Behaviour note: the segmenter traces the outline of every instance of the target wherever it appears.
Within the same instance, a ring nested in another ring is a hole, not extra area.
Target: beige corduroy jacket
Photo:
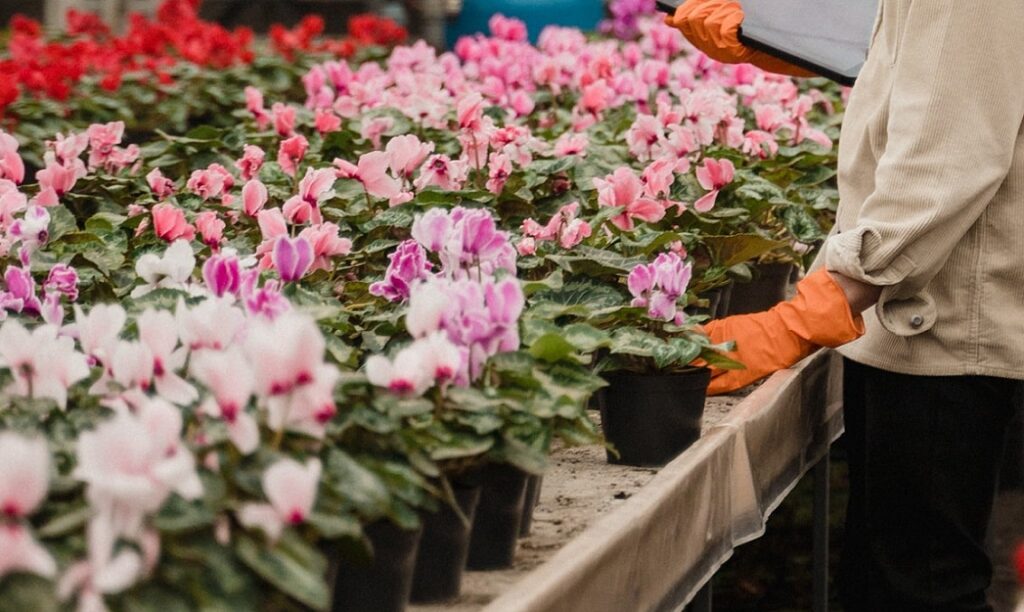
[[[839,351],[855,361],[895,372],[924,375],[986,375],[1024,379],[1024,68],[1024,0],[882,0],[868,58],[850,98],[843,125],[839,153],[840,202],[836,226],[819,259],[825,268],[884,288],[880,302],[865,315],[867,334]]]

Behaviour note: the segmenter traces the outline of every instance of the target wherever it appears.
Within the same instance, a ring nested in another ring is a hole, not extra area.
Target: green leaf
[[[347,453],[337,448],[330,451],[327,460],[327,469],[332,487],[345,497],[360,515],[370,517],[383,515],[389,502],[390,494],[384,482],[372,471],[363,466]]]
[[[332,514],[326,514],[314,512],[307,518],[307,522],[313,526],[324,537],[328,539],[351,538],[360,538],[362,533],[360,523],[353,517],[348,515]]]
[[[573,354],[575,347],[559,334],[550,333],[542,336],[533,342],[529,349],[530,354],[538,359],[549,362],[557,362]]]
[[[83,528],[93,514],[93,509],[87,505],[72,509],[50,520],[46,524],[39,528],[38,533],[40,537],[45,539],[59,537],[68,535]]]
[[[605,331],[585,323],[576,323],[565,327],[561,333],[567,342],[579,350],[585,352],[591,352],[601,347],[609,346],[610,342],[610,335]]]
[[[259,544],[248,535],[241,533],[236,536],[235,550],[242,562],[258,575],[283,593],[308,606],[317,610],[327,610],[330,604],[330,595],[324,576],[314,573],[291,556],[276,548],[268,548]]]
[[[609,312],[623,306],[625,301],[623,295],[613,287],[591,281],[583,280],[566,283],[561,289],[540,292],[533,297],[534,304],[530,308],[530,316],[549,319],[568,314],[584,317],[592,316],[597,313]]]
[[[523,290],[526,296],[530,296],[545,289],[560,289],[564,284],[564,275],[562,270],[558,269],[541,280],[531,281],[528,280],[523,282]]]
[[[745,263],[774,250],[787,246],[786,242],[772,240],[756,234],[734,234],[736,235],[712,236],[703,236],[702,240],[713,254],[715,263],[723,267],[729,268],[738,264]]]
[[[214,513],[200,502],[192,502],[175,495],[166,503],[154,520],[155,526],[163,532],[176,533],[195,530],[213,524],[215,517]]]

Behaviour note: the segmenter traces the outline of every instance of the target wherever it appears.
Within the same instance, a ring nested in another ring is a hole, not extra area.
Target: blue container
[[[594,31],[604,16],[604,0],[464,0],[463,9],[459,15],[448,24],[447,35],[448,46],[452,47],[459,37],[488,31],[488,20],[496,13],[522,20],[526,23],[531,41],[535,42],[543,28],[549,25],[578,28],[584,31]]]

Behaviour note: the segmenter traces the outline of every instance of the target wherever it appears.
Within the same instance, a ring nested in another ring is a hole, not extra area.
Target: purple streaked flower
[[[274,266],[284,282],[294,282],[302,278],[312,265],[314,255],[312,247],[304,237],[291,238],[281,235],[274,244],[272,259]]]
[[[222,297],[226,294],[237,294],[240,288],[241,272],[241,265],[237,256],[229,254],[214,254],[204,264],[202,271],[204,281],[208,289],[218,297]]]
[[[4,279],[7,290],[6,294],[8,298],[5,302],[21,301],[20,311],[35,315],[40,313],[41,305],[36,293],[35,282],[27,268],[21,268],[10,265],[5,272]]]
[[[692,265],[686,262],[675,252],[661,253],[652,264],[638,264],[629,274],[627,284],[633,297],[631,305],[635,307],[647,307],[648,316],[655,320],[671,321],[677,318],[677,301],[684,296],[692,275]]]
[[[409,298],[412,285],[419,280],[427,278],[433,265],[427,259],[426,252],[422,246],[414,240],[406,240],[400,244],[390,256],[390,262],[384,280],[373,283],[369,289],[371,294],[383,297],[393,302],[403,301]]]
[[[78,287],[79,277],[76,270],[68,264],[57,264],[52,267],[44,284],[43,287],[47,295],[55,292],[65,296],[69,301],[73,302],[77,300],[78,296]]]

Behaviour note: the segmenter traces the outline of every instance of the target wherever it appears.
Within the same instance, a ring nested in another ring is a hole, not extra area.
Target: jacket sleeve
[[[911,336],[932,328],[936,317],[934,302],[925,289],[944,265],[955,247],[981,216],[1007,176],[1024,116],[1024,2],[1017,0],[910,0],[910,5],[893,67],[893,82],[887,126],[888,140],[875,172],[875,189],[863,204],[855,225],[832,235],[824,245],[822,256],[826,269],[884,288],[876,311],[884,327],[897,335]],[[880,27],[895,27],[890,21]]]

